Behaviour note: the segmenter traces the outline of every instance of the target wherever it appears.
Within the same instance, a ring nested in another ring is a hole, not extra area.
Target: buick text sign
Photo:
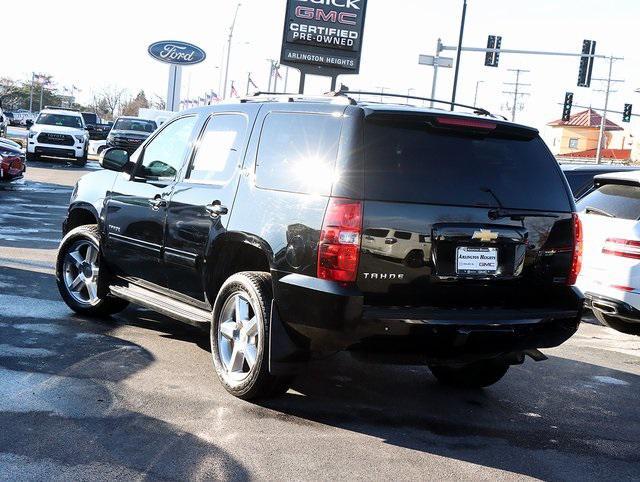
[[[357,74],[359,70],[367,0],[288,0],[281,57],[282,64],[298,68],[305,73],[333,76],[340,74]]]
[[[148,47],[149,54],[154,58],[162,62],[177,65],[191,65],[203,62],[206,58],[206,53],[200,48],[194,45],[188,43],[177,41],[162,41],[154,43]]]

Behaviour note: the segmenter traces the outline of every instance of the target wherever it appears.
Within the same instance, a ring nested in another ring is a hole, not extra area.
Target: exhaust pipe
[[[599,300],[593,300],[591,304],[593,309],[597,310],[605,314],[610,315],[618,315],[618,309],[614,304]]]

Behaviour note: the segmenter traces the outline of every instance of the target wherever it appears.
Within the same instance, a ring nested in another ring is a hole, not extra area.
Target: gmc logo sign
[[[317,9],[312,7],[298,6],[295,10],[295,15],[297,18],[309,20],[314,20],[326,22],[338,23],[346,25],[356,25],[357,15],[358,14],[345,12],[331,11],[326,12],[322,9]]]
[[[360,5],[359,7],[360,0],[298,0],[299,2],[304,3],[310,3],[329,6],[341,8],[346,8],[351,9],[360,10]]]

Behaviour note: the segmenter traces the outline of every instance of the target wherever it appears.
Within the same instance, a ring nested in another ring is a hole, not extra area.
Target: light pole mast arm
[[[234,18],[230,28],[229,36],[228,40],[227,57],[226,62],[224,87],[223,98],[227,98],[227,93],[228,79],[231,51],[233,35],[238,14],[239,9],[241,5],[240,1],[236,7]]]

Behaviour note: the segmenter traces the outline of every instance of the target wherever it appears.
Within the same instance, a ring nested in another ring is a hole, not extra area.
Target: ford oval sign
[[[148,51],[151,56],[162,62],[178,65],[191,65],[203,62],[206,58],[206,53],[200,48],[191,44],[179,41],[158,41],[149,46]]]

